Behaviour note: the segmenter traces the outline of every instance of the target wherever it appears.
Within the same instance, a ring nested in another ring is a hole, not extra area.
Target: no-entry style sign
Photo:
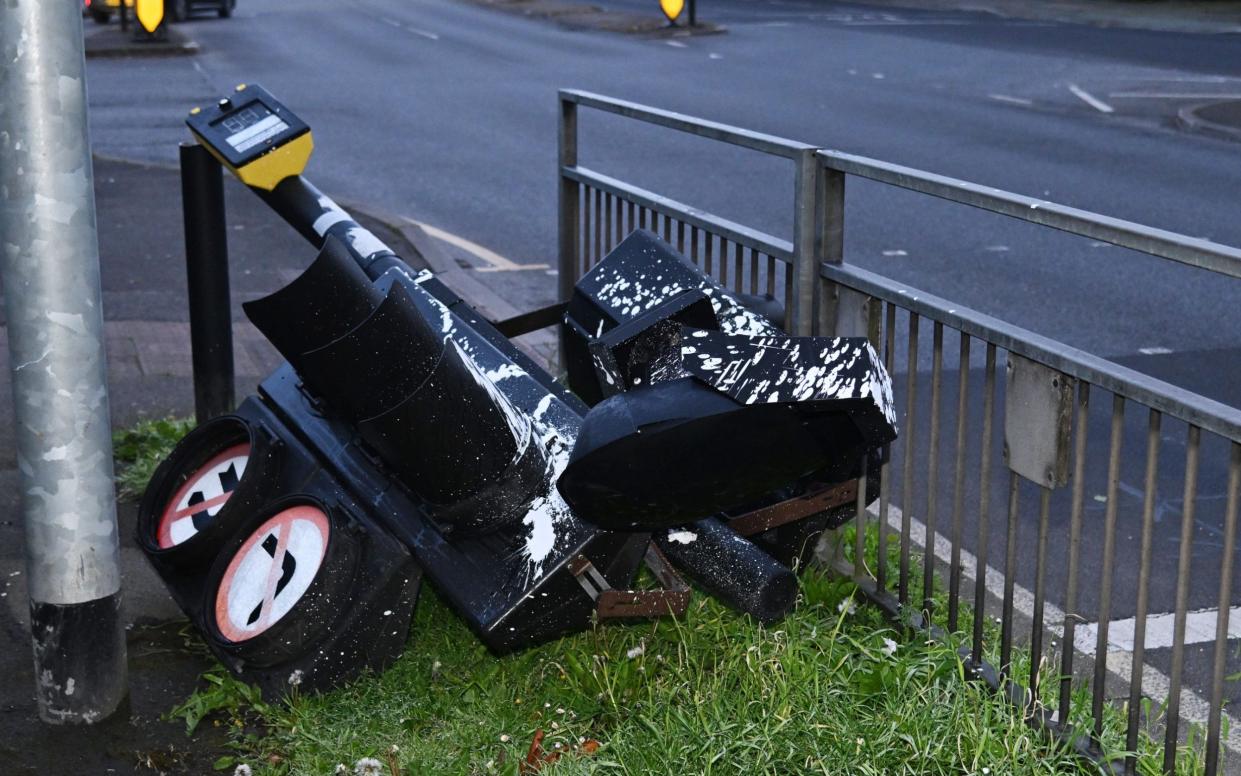
[[[169,501],[158,523],[157,542],[159,549],[166,549],[181,544],[197,534],[218,514],[233,493],[244,474],[250,454],[250,444],[242,443],[221,451],[192,473]]]
[[[248,640],[264,632],[286,615],[304,595],[314,580],[323,561],[329,540],[330,525],[327,515],[316,506],[298,505],[282,510],[268,520],[247,539],[229,563],[216,592],[215,617],[218,630],[226,640],[236,643]]]

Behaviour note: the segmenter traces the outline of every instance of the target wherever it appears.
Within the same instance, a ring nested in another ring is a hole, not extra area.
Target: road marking
[[[687,48],[687,44],[680,41],[670,40],[664,42],[665,44],[672,47],[681,48]]]
[[[1188,612],[1186,618],[1184,643],[1187,645],[1214,641],[1216,637],[1216,625],[1219,611],[1216,607]],[[1174,644],[1175,630],[1175,613],[1167,612],[1148,616],[1146,622],[1145,649],[1171,648]],[[1132,652],[1135,647],[1134,635],[1136,619],[1132,617],[1110,621],[1108,628],[1108,652]],[[1098,623],[1086,623],[1078,626],[1075,632],[1075,646],[1082,652],[1093,651],[1097,643]],[[1232,639],[1241,637],[1241,606],[1229,609],[1228,637]]]
[[[523,271],[543,270],[551,269],[547,263],[532,264],[520,264],[504,257],[493,251],[458,235],[421,222],[405,219],[423,229],[428,235],[441,240],[467,252],[485,262],[488,266],[474,268],[479,272]]]
[[[1162,355],[1171,354],[1173,351],[1167,348],[1159,346],[1152,346],[1150,347],[1139,348],[1139,352],[1144,355]]]
[[[995,93],[986,95],[991,99],[1002,102],[1025,106],[1029,106],[1033,105],[1033,101],[1029,99],[1010,96],[1002,94],[993,94]]]
[[[990,245],[984,247],[984,251],[995,252],[1006,252],[1010,250],[1009,246],[1003,245]]]
[[[708,54],[709,59],[718,60],[723,58],[721,54],[715,53],[713,52]]]
[[[1231,99],[1241,99],[1241,94],[1234,93],[1228,94],[1197,92],[1182,93],[1170,92],[1111,92],[1108,96],[1113,98],[1128,99],[1218,99],[1222,100]]]
[[[886,250],[882,251],[882,255],[888,257],[899,257],[908,255],[906,251],[898,249],[892,250]]]
[[[1109,114],[1113,112],[1113,108],[1106,103],[1098,99],[1086,91],[1075,84],[1070,83],[1067,88],[1076,96],[1100,112]]]
[[[1206,728],[1210,713],[1210,703],[1183,683],[1180,695],[1180,716],[1183,721]],[[1143,694],[1161,703],[1170,694],[1170,678],[1149,664],[1143,664],[1141,681]],[[1232,754],[1241,756],[1241,721],[1224,710],[1222,714],[1221,745]],[[1108,673],[1127,683],[1132,675],[1132,653],[1119,650],[1106,655]],[[1015,583],[1013,588],[1014,610],[1027,618],[1032,618],[1035,597],[1027,588]],[[974,572],[977,566],[977,557],[963,547],[958,551],[964,585],[973,585],[977,582]],[[942,563],[952,564],[952,545],[950,539],[936,531],[932,538],[934,556]],[[989,564],[985,570],[985,587],[995,598],[1002,598],[1004,594],[1004,575]],[[1060,627],[1061,635],[1066,613],[1053,603],[1044,600],[1044,625],[1050,631]],[[911,543],[924,550],[928,546],[926,524],[911,515]],[[887,522],[889,529],[901,531],[903,515],[899,507],[889,503]],[[878,503],[867,508],[868,517],[879,520]],[[1093,643],[1088,650],[1076,650],[1092,657],[1095,651]]]
[[[438,34],[410,26],[406,26],[405,29],[413,34],[418,35],[431,40],[439,40],[439,36]]]
[[[391,26],[399,28],[403,26],[401,22],[391,19],[385,17],[381,17],[381,21]]]

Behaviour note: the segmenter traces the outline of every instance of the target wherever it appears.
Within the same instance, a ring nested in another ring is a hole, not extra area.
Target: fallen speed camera
[[[247,185],[270,191],[283,179],[302,173],[314,148],[309,126],[260,86],[240,84],[231,97],[225,97],[209,108],[194,107],[185,122],[198,141]]]

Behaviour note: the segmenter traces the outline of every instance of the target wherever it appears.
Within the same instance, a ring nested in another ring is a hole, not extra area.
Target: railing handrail
[[[873,297],[893,304],[1071,376],[1233,441],[1241,443],[1241,410],[1153,377],[972,309],[953,304],[947,300],[853,265],[823,263],[820,268],[822,277]]]
[[[1173,261],[1241,279],[1241,249],[1201,238],[1197,238],[966,181],[874,159],[833,150],[819,150],[816,155],[827,168],[1004,215],[1010,217],[1128,248]]]
[[[792,262],[793,250],[792,243],[761,231],[715,215],[581,166],[565,166],[560,170],[563,177],[625,199],[649,210],[671,214],[683,222],[716,234],[735,243],[759,251],[785,263]]]
[[[730,125],[580,90],[560,89],[560,100],[649,123],[765,153],[791,159],[804,152],[816,150],[815,146],[773,135],[744,129]]]

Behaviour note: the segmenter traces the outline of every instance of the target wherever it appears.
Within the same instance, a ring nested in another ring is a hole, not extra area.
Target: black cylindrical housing
[[[180,146],[180,157],[189,311],[196,417],[199,423],[231,411],[234,405],[234,370],[225,212],[221,165],[204,147],[196,143],[185,143]]]
[[[484,375],[460,351],[452,341],[442,347],[440,358],[422,384],[397,405],[357,424],[360,437],[369,444],[412,490],[433,504],[448,506],[481,490],[489,483],[504,476],[530,444],[531,432],[529,418],[518,412]]]
[[[243,307],[248,317],[294,367],[301,371],[303,354],[322,347],[344,335],[367,319],[383,301],[384,293],[374,286],[354,260],[344,243],[330,236],[323,244],[317,257],[305,271],[286,286],[262,298],[245,303]]]
[[[652,535],[660,550],[698,585],[730,607],[754,617],[764,623],[772,623],[786,615],[796,603],[798,584],[794,572],[733,531],[718,519],[709,518],[686,526],[655,531]]]

